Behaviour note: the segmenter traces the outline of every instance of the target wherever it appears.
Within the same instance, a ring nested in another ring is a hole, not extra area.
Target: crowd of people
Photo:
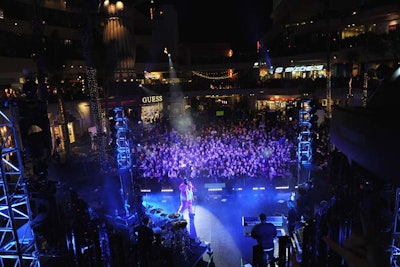
[[[135,155],[138,155],[138,163],[141,177],[155,181],[161,184],[183,176],[192,179],[202,182],[225,182],[232,179],[245,178],[264,179],[271,184],[276,177],[288,179],[294,176],[293,169],[297,168],[296,152],[297,148],[295,130],[288,131],[285,127],[295,127],[291,125],[284,125],[276,124],[272,127],[266,127],[263,121],[255,119],[247,119],[238,121],[222,120],[215,121],[208,124],[192,127],[186,132],[181,132],[173,128],[136,146]]]

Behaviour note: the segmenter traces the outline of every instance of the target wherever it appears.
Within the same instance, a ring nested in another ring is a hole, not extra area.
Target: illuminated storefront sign
[[[322,65],[312,65],[304,66],[306,65],[298,66],[292,66],[284,68],[282,67],[278,67],[275,69],[275,73],[279,73],[286,72],[284,73],[293,72],[300,72],[309,71],[307,72],[316,71],[320,71],[324,69],[324,65],[320,64]]]
[[[144,72],[144,75],[145,79],[149,79],[160,80],[162,78],[162,74],[159,72]]]
[[[142,103],[144,104],[155,103],[162,102],[163,100],[163,96],[161,95],[157,95],[159,96],[150,96],[142,97]]]

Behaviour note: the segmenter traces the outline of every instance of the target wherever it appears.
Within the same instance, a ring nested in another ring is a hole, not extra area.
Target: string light
[[[208,79],[211,80],[218,80],[229,79],[237,75],[237,73],[231,73],[228,71],[223,71],[223,76],[214,76],[218,73],[204,73],[196,71],[192,71],[193,74],[202,78]]]
[[[367,106],[368,94],[368,79],[369,81],[368,73],[364,73],[363,80],[363,88],[361,100],[362,100],[362,106],[365,107]]]
[[[89,89],[91,110],[94,117],[97,133],[98,146],[100,151],[99,156],[99,162],[103,165],[103,169],[105,169],[107,161],[104,157],[105,157],[106,153],[105,137],[103,133],[103,129],[100,112],[100,108],[98,88],[97,81],[97,70],[88,66],[87,71],[87,80]]]

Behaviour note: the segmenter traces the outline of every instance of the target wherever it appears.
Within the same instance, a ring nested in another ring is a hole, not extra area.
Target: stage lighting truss
[[[392,239],[392,245],[391,258],[390,260],[392,265],[390,266],[399,266],[400,258],[400,188],[396,188],[396,198],[395,203],[394,214],[393,219],[394,217],[394,223]]]
[[[301,130],[298,137],[298,162],[302,164],[311,164],[312,160],[312,148],[311,143],[312,145],[311,129],[312,125],[311,123],[312,113],[311,115],[312,108],[310,104],[311,100],[307,99],[303,99],[301,104],[301,108],[299,112],[299,125]]]
[[[128,136],[129,129],[128,126],[128,121],[125,115],[122,107],[115,107],[114,109],[115,115],[114,119],[116,123],[115,124],[116,133],[117,159],[118,167],[121,169],[129,169],[132,165],[130,144]]]
[[[26,179],[22,171],[24,167],[20,148],[14,118],[15,107],[10,103],[8,113],[4,112],[0,109],[0,125],[2,142],[0,152],[1,150],[0,197],[0,266],[40,266],[39,257],[39,251],[34,233],[31,227],[32,214],[28,195]]]

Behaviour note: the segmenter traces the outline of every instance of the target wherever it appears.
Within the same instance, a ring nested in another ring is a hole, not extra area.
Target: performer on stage
[[[181,203],[178,212],[180,214],[182,214],[187,208],[189,216],[193,216],[194,215],[193,206],[193,202],[194,196],[193,192],[195,191],[195,188],[193,184],[185,177],[182,182],[179,186],[180,192],[180,199]]]

